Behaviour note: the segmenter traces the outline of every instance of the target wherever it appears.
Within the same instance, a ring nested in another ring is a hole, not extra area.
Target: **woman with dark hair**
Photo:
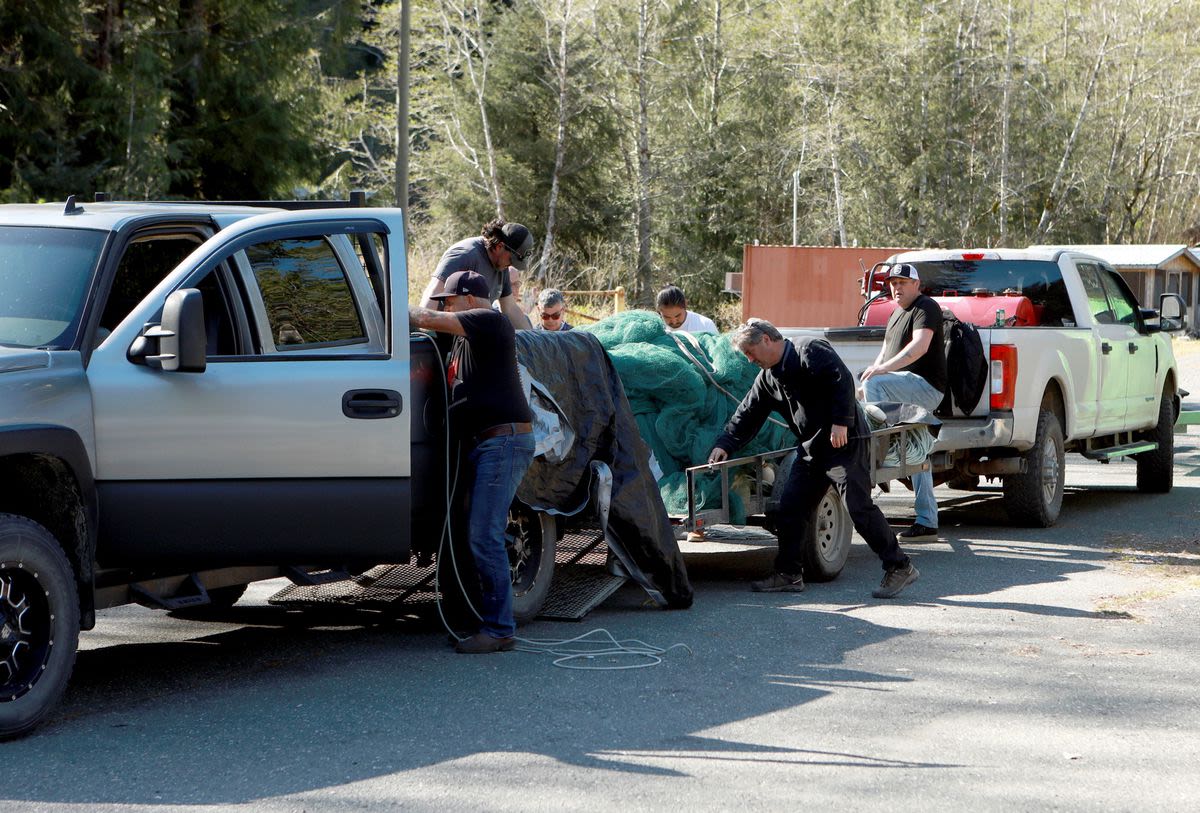
[[[719,332],[714,322],[709,318],[687,309],[686,296],[680,288],[672,284],[668,285],[658,292],[656,299],[656,309],[666,324],[668,331],[704,332],[715,333]]]

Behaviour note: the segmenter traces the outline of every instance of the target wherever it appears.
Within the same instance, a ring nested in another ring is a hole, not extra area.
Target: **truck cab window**
[[[1101,280],[1099,267],[1093,263],[1077,262],[1077,268],[1088,300],[1090,313],[1098,324],[1111,324],[1115,322],[1113,311]]]
[[[280,240],[257,244],[247,248],[245,252],[262,297],[270,334],[276,350],[284,351],[365,343],[368,338],[346,273],[328,241],[322,237]]]
[[[1112,308],[1115,322],[1136,328],[1140,327],[1138,320],[1138,305],[1132,295],[1124,284],[1114,272],[1107,269],[1100,269],[1100,278]]]
[[[119,264],[98,326],[105,331],[111,332],[152,289],[203,241],[199,235],[176,235],[158,235],[135,239],[127,246]]]

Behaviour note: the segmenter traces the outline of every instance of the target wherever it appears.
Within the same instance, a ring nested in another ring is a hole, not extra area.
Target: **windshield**
[[[994,295],[1027,296],[1039,315],[1038,324],[1046,326],[1061,326],[1065,320],[1073,325],[1074,315],[1060,269],[1056,262],[1025,260],[944,260],[916,263],[921,281],[921,292],[931,296],[967,296],[984,292]]]
[[[80,318],[92,273],[107,235],[104,231],[42,227],[9,227],[0,227],[0,345],[31,347],[62,347],[70,345]]]

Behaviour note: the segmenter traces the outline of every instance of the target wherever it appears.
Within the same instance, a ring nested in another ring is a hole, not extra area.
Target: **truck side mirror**
[[[169,295],[164,305],[160,324],[148,324],[129,350],[128,357],[136,363],[141,363],[167,371],[184,372],[204,372],[206,368],[207,340],[202,293],[196,289],[180,289]]]
[[[1187,323],[1187,304],[1179,294],[1173,293],[1165,293],[1160,296],[1159,310],[1161,330],[1165,332],[1177,332],[1186,329]]]

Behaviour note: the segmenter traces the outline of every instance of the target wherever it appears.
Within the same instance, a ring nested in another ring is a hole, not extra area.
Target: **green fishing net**
[[[687,515],[686,467],[704,464],[716,438],[756,378],[759,369],[745,360],[724,335],[668,333],[659,315],[649,311],[628,311],[613,315],[583,329],[596,336],[609,354],[622,383],[642,437],[652,451],[664,475],[657,481],[669,514]],[[786,427],[768,420],[757,436],[737,454],[748,455],[794,446],[795,439]],[[716,475],[702,475],[696,478],[697,509],[720,507],[720,481]],[[745,522],[743,502],[736,488],[730,490],[731,521],[738,525]]]

